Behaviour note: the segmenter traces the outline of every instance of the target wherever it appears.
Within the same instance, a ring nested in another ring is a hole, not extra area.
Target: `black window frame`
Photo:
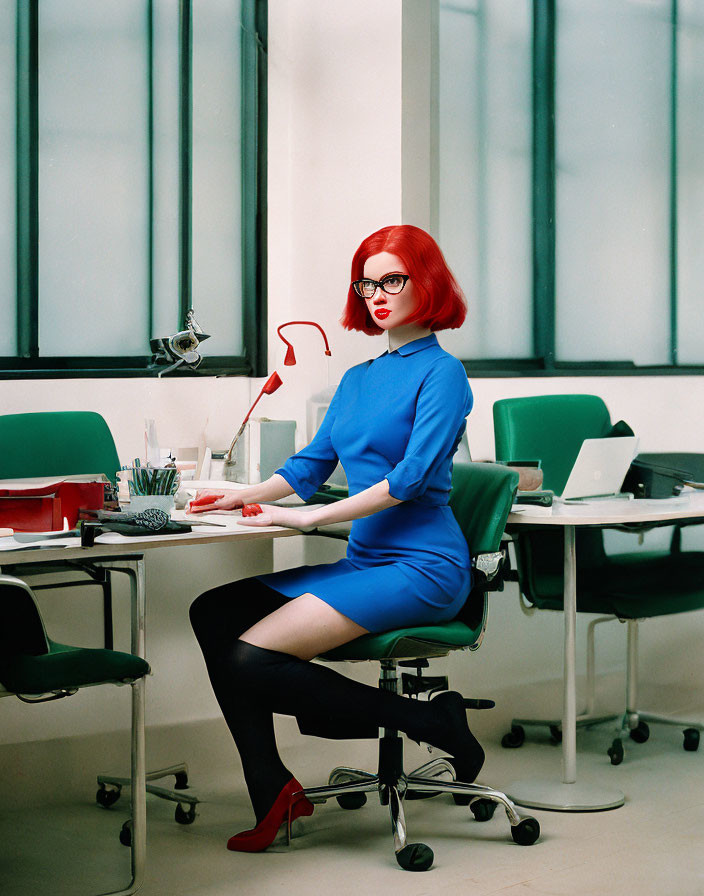
[[[38,158],[39,0],[16,0],[17,30],[16,113],[16,216],[17,356],[0,358],[0,379],[19,379],[158,376],[163,368],[152,365],[152,355],[117,357],[39,357],[38,223]],[[242,164],[241,250],[242,254],[242,311],[244,354],[239,356],[205,356],[196,371],[181,367],[168,376],[265,376],[267,371],[266,171],[267,149],[267,0],[240,0],[242,20],[242,89],[241,118]],[[192,213],[192,16],[194,0],[179,0],[179,315],[181,326],[191,305]],[[149,166],[147,203],[149,211],[148,266],[148,310],[151,336],[170,335],[151,332],[153,297],[153,178],[154,160],[153,137],[153,0],[145,0],[148,79],[148,128]]]
[[[556,360],[555,323],[556,162],[555,123],[557,0],[532,0],[532,150],[531,157],[533,354],[531,358],[463,359],[465,370],[473,377],[676,376],[704,374],[704,365],[684,365],[677,362],[677,136],[678,120],[677,97],[678,62],[678,0],[671,0],[670,29],[670,97],[669,218],[670,313],[668,322],[670,329],[670,365],[638,365],[629,360],[577,362]]]

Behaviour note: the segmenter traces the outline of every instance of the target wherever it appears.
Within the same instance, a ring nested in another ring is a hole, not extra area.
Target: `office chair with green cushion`
[[[429,658],[445,656],[456,649],[475,650],[480,646],[486,623],[488,590],[499,583],[503,558],[501,539],[517,486],[518,473],[495,464],[455,464],[450,504],[470,547],[474,571],[473,589],[460,616],[451,622],[365,635],[322,656],[325,661],[378,661],[381,666],[379,687],[399,692],[398,666],[418,667],[418,675],[403,673],[403,693],[415,695],[431,690],[447,689],[447,679],[425,678],[419,673]],[[358,808],[365,804],[367,792],[379,792],[381,804],[389,804],[397,861],[405,870],[426,871],[433,862],[433,853],[427,845],[407,843],[402,798],[418,798],[439,793],[452,793],[458,804],[469,805],[477,820],[489,820],[498,804],[503,806],[508,816],[514,841],[525,846],[534,843],[539,835],[539,823],[531,817],[521,817],[506,795],[487,786],[456,781],[452,758],[438,758],[406,775],[403,770],[403,741],[396,730],[383,729],[379,738],[379,759],[377,774],[340,766],[331,772],[327,786],[306,788],[306,796],[313,802],[324,802],[334,796],[343,808]],[[470,700],[466,705],[480,707],[491,702]],[[308,728],[301,724],[303,733],[316,733],[314,727]]]
[[[679,552],[677,539],[673,541],[673,550],[606,555],[602,529],[580,528],[576,529],[577,591],[577,611],[608,615],[590,622],[588,652],[588,699],[586,712],[579,716],[576,724],[584,726],[615,718],[621,720],[618,732],[608,751],[612,764],[619,764],[624,757],[623,738],[627,733],[634,742],[644,743],[649,737],[648,721],[683,726],[685,750],[697,750],[702,725],[637,710],[638,620],[704,608],[704,552]],[[609,436],[612,426],[608,410],[601,397],[577,394],[540,396],[502,400],[493,404],[496,456],[500,461],[541,460],[544,476],[543,487],[560,495],[584,439]],[[563,533],[557,528],[540,527],[539,531],[521,531],[515,539],[520,592],[533,608],[561,610],[563,605]],[[626,712],[617,716],[594,713],[593,637],[595,624],[616,618],[628,623]],[[520,747],[525,736],[523,725],[546,724],[557,741],[561,736],[559,720],[514,719],[511,732],[501,741],[505,747]]]
[[[13,576],[0,574],[0,696],[16,696],[25,702],[35,703],[70,696],[83,687],[105,684],[129,684],[132,689],[131,776],[132,792],[131,818],[122,828],[130,832],[128,840],[132,845],[132,880],[127,887],[114,892],[126,896],[138,890],[143,878],[146,847],[145,810],[144,698],[143,689],[144,676],[150,671],[147,662],[138,656],[111,650],[75,647],[54,642],[47,635],[32,590],[25,582]]]
[[[0,415],[0,480],[103,473],[114,484],[120,465],[114,441],[108,425],[100,414],[92,412],[59,411]],[[112,592],[109,572],[101,568],[81,565],[80,571],[75,564],[69,568],[81,577],[34,586],[38,588],[71,587],[79,585],[98,585],[103,591],[104,613],[104,643],[106,648],[112,648]],[[67,564],[17,564],[4,568],[23,578],[69,569]]]
[[[20,414],[0,415],[0,479],[20,479],[88,474],[103,474],[115,484],[120,464],[114,440],[107,423],[99,413],[86,411],[48,411]],[[37,576],[43,577],[41,582],[32,585],[35,591],[50,589],[93,585],[101,588],[103,598],[104,648],[113,649],[112,602],[112,584],[110,570],[89,560],[27,563],[4,563],[0,557],[1,570],[33,583]],[[149,793],[176,803],[175,819],[180,823],[189,824],[194,820],[196,799],[181,792],[188,787],[188,771],[184,761],[167,768],[150,772],[147,777],[150,782],[170,775],[175,778],[174,790],[166,789],[150,783],[146,786]],[[99,802],[106,807],[119,796],[120,788],[128,783],[125,779],[108,775],[99,777]],[[46,582],[46,575],[54,576]],[[127,832],[122,840],[127,843]],[[105,785],[116,789],[106,790]]]

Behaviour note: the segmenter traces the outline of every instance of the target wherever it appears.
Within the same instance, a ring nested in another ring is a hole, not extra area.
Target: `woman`
[[[346,371],[314,440],[265,482],[224,495],[198,493],[192,510],[235,510],[253,502],[273,501],[295,493],[308,500],[341,460],[349,483],[349,498],[309,511],[266,505],[241,521],[243,525],[292,527],[305,531],[336,522],[354,520],[345,560],[275,573],[226,585],[201,595],[191,607],[191,618],[215,692],[238,749],[257,822],[254,828],[230,838],[228,849],[257,852],[271,844],[281,824],[314,811],[301,786],[278,756],[271,713],[289,714],[308,721],[328,736],[367,736],[386,725],[452,754],[461,781],[473,782],[482,765],[485,753],[469,730],[461,694],[447,691],[426,704],[356,682],[309,660],[366,633],[450,620],[456,616],[470,589],[470,565],[466,542],[448,505],[452,461],[473,401],[462,364],[439,347],[433,331],[461,326],[467,312],[463,296],[433,238],[418,228],[405,225],[383,228],[364,240],[354,256],[343,327],[372,334],[388,332],[388,352]]]

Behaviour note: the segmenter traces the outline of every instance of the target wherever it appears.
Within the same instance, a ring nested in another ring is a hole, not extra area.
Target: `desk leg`
[[[564,784],[575,784],[577,779],[576,763],[576,577],[575,528],[571,525],[564,528],[563,608],[563,705],[562,728],[562,768]]]
[[[146,769],[144,728],[145,708],[145,683],[143,678],[132,684],[132,729],[133,733],[131,775],[132,824],[131,841],[131,863],[132,879],[128,887],[109,896],[131,896],[142,886],[146,862]],[[131,598],[131,653],[145,658],[146,587],[144,557],[138,556],[127,559],[116,559],[97,561],[95,565],[103,565],[113,571],[126,573],[129,577]]]
[[[562,732],[562,783],[555,783],[548,779],[530,779],[517,782],[506,789],[507,793],[514,802],[525,807],[563,811],[596,811],[616,808],[624,804],[624,794],[615,788],[577,782],[576,755],[576,572],[575,526],[564,526],[564,596],[563,701]]]

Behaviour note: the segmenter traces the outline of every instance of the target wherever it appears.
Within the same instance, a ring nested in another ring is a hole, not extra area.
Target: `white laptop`
[[[619,491],[632,461],[638,451],[638,438],[634,436],[626,437],[600,438],[584,440],[561,496],[562,500],[602,497],[616,495]]]

